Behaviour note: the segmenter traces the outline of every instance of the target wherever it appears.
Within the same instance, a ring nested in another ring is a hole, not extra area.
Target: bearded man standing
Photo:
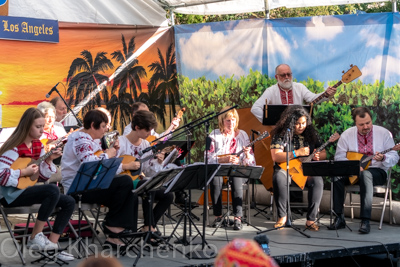
[[[279,64],[275,69],[275,77],[278,83],[266,89],[262,95],[254,104],[251,109],[251,111],[258,120],[262,123],[264,105],[287,105],[291,104],[300,105],[306,104],[303,102],[309,103],[313,100],[318,97],[324,93],[315,94],[310,91],[301,83],[293,82],[292,73],[290,66],[286,64]],[[336,88],[328,87],[327,92],[330,97],[336,93]],[[327,100],[325,98],[320,101]]]

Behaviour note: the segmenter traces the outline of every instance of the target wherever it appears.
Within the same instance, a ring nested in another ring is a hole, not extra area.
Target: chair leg
[[[379,227],[379,230],[383,229],[382,228],[383,221],[386,207],[387,203],[387,199],[389,191],[388,188],[385,191],[384,201],[383,203],[381,215]],[[391,215],[390,212],[390,207],[389,208],[389,219]],[[390,201],[389,204],[390,205]]]
[[[352,192],[349,192],[350,207],[351,211],[351,219],[353,222],[354,216],[354,210],[352,196]]]
[[[9,222],[7,216],[3,210],[4,209],[0,209],[5,223],[11,237],[16,248],[20,258],[23,265],[26,265],[26,262],[24,258],[20,247],[19,246],[18,242],[15,237],[13,233],[13,231]],[[24,244],[24,242],[22,245],[23,248]],[[23,242],[25,241],[23,238]]]

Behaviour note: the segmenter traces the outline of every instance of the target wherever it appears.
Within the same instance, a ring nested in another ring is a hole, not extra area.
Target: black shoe
[[[124,236],[126,236],[134,234],[134,232],[133,231],[129,229],[125,229],[122,231],[118,233],[115,233],[110,230],[104,222],[102,224],[102,229],[103,227],[104,234],[106,234],[111,238],[116,238]]]
[[[241,230],[243,226],[242,227],[242,223],[240,219],[234,219],[233,226],[233,230]]]
[[[360,224],[359,232],[363,234],[368,234],[370,231],[370,225],[369,220],[362,220]]]
[[[337,216],[332,224],[329,226],[328,227],[329,230],[335,230],[342,229],[346,227],[346,223],[343,215],[341,216]]]

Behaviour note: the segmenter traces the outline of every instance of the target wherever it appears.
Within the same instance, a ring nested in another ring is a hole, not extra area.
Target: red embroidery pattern
[[[371,130],[368,134],[364,135],[362,135],[359,133],[357,133],[358,151],[360,153],[361,153],[365,155],[372,155],[374,154],[373,149],[373,130]]]
[[[281,89],[279,85],[278,84],[280,91],[280,95],[282,104],[293,104],[293,90],[291,90],[285,91]]]
[[[233,138],[230,145],[229,149],[229,153],[231,154],[236,152],[236,145],[237,143],[235,138]]]

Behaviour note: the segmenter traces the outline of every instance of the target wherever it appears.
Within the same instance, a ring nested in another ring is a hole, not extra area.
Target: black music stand
[[[207,187],[218,171],[221,165],[219,164],[207,164],[207,173],[206,171],[205,164],[201,163],[193,164],[186,166],[183,172],[178,176],[169,184],[167,189],[165,193],[171,192],[175,192],[181,190],[203,189]],[[193,240],[198,234],[204,240],[204,236],[202,235],[200,231],[195,224],[186,208],[188,203],[188,198],[185,198],[185,211],[181,216],[175,228],[169,237],[168,241],[171,239],[180,223],[184,218],[184,228],[182,240],[182,244],[186,245],[190,245]],[[193,225],[197,232],[197,235],[193,237],[190,241],[186,240],[186,231],[187,227],[186,224],[188,220],[191,225]],[[196,256],[196,253],[191,251],[185,255],[190,259],[195,257],[192,256]],[[207,182],[206,184],[204,178],[207,174]],[[208,244],[205,240],[205,244],[211,249]],[[203,217],[207,215],[204,213]],[[203,224],[205,221],[203,218]]]
[[[264,170],[264,167],[252,166],[245,166],[229,164],[222,164],[217,173],[216,176],[227,176],[228,179],[233,178],[233,179],[238,178],[245,178],[255,180],[259,180]],[[228,193],[227,211],[222,217],[221,223],[217,224],[217,226],[212,234],[213,236],[215,233],[225,220],[229,222],[230,211],[229,202],[229,195],[230,191],[228,185],[227,195]],[[242,222],[246,223],[259,231],[262,230],[258,228],[242,218]]]
[[[152,221],[153,197],[152,192],[155,191],[166,184],[176,176],[184,169],[178,168],[176,169],[171,169],[163,170],[159,172],[154,176],[150,178],[139,187],[131,192],[142,196],[143,201],[149,201],[149,209],[148,213],[150,217],[149,221]],[[121,241],[125,243],[127,248],[132,249],[131,245],[136,238],[140,236],[141,237],[145,235],[143,242],[143,244],[146,244],[148,240],[151,240],[151,238],[155,238],[159,240],[166,241],[162,237],[157,234],[152,232],[150,225],[148,231],[139,234],[123,237],[125,236],[119,237]],[[139,249],[133,266],[137,266],[136,265],[141,256],[142,249]],[[172,249],[175,249],[179,252],[183,254],[181,251],[171,245],[167,242],[166,244]]]
[[[331,187],[330,210],[330,224],[332,224],[332,218],[333,218],[332,214],[337,216],[333,209],[333,177],[342,176],[360,175],[360,160],[345,160],[343,161],[320,161],[304,162],[302,165],[304,175],[309,176],[327,176],[331,178]],[[338,237],[339,237],[337,229],[335,229]],[[352,231],[347,225],[345,226],[351,231]]]
[[[85,249],[85,254],[88,255],[88,248],[83,242],[81,235],[82,206],[82,194],[96,190],[107,189],[110,185],[122,161],[122,158],[113,158],[111,159],[106,159],[99,161],[94,161],[82,163],[67,193],[73,197],[78,200],[78,239],[73,243],[78,243],[78,250],[80,253],[81,247]],[[81,259],[83,255],[79,255]]]
[[[289,105],[275,105],[267,104],[269,105],[264,105],[263,114],[263,119],[262,124],[264,125],[268,125],[275,126],[276,124],[279,120],[281,116],[281,115],[284,111]],[[307,110],[310,114],[311,106],[307,105],[303,105],[303,108]]]

